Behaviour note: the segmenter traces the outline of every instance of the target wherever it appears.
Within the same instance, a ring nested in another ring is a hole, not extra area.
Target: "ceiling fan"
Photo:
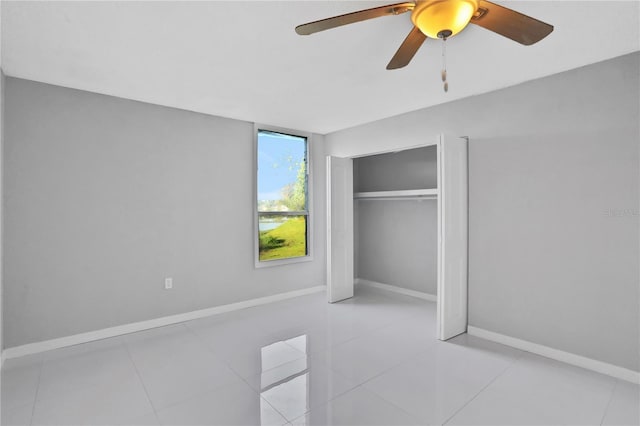
[[[470,23],[480,26],[524,45],[531,45],[541,40],[553,31],[553,26],[505,7],[483,0],[417,0],[373,8],[345,14],[300,25],[294,29],[300,35],[307,35],[349,24],[390,15],[397,15],[411,11],[411,17],[414,27],[405,39],[387,66],[388,70],[401,68],[407,65],[427,38],[438,38],[444,40],[460,32]],[[443,75],[443,81],[447,78]]]

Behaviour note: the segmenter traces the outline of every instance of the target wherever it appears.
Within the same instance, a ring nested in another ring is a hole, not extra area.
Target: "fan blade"
[[[401,68],[409,64],[409,63],[423,43],[428,38],[416,27],[414,27],[405,39],[385,69],[389,70]]]
[[[478,10],[470,22],[508,38],[524,45],[531,45],[541,40],[553,31],[554,27],[551,25],[525,15],[510,9],[490,2],[485,0],[480,0]]]
[[[309,35],[321,31],[349,24],[389,15],[397,15],[411,10],[415,7],[415,2],[406,2],[369,9],[359,11],[333,17],[304,24],[297,26],[294,30],[300,35]]]

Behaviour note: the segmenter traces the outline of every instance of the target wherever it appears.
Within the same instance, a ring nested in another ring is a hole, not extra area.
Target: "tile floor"
[[[444,342],[435,340],[435,304],[379,290],[359,288],[355,298],[330,306],[322,293],[203,319],[6,361],[2,374],[2,425],[285,425],[521,425],[639,425],[639,386],[466,335]]]

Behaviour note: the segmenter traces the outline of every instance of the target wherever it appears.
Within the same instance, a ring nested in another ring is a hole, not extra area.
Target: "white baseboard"
[[[430,301],[435,302],[437,301],[437,296],[431,294],[408,289],[364,279],[360,278],[355,278],[355,285],[363,285],[371,287],[385,290]]]
[[[315,293],[325,291],[326,285],[319,286],[273,295],[215,307],[179,314],[133,323],[103,329],[54,339],[22,345],[5,349],[2,353],[3,360],[42,352],[122,335],[187,321],[233,311],[266,304]]]
[[[611,364],[556,349],[542,345],[497,333],[480,328],[468,325],[468,334],[509,346],[569,364],[600,373],[637,384],[640,384],[640,372],[638,372]]]

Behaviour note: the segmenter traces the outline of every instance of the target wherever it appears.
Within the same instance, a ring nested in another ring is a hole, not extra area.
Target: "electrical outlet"
[[[173,288],[173,282],[172,278],[168,277],[170,278],[165,278],[165,289],[167,289],[168,290]]]

